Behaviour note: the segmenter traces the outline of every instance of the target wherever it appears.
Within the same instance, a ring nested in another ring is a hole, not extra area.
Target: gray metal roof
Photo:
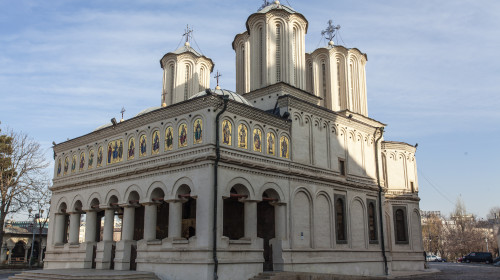
[[[186,52],[190,52],[199,57],[203,56],[189,45],[184,45],[182,46],[173,52],[175,54],[181,54]]]
[[[229,99],[238,102],[248,105],[253,107],[247,99],[236,93],[228,90],[222,89],[216,89],[214,90],[210,90],[217,95],[222,96],[229,96]],[[204,91],[203,91],[196,94],[189,98],[192,99],[198,97],[207,95],[208,94]]]
[[[284,10],[292,14],[295,13],[297,13],[294,9],[288,6],[280,4],[277,4],[273,3],[263,8],[256,13],[264,13],[264,14],[268,12],[273,9],[279,9]]]

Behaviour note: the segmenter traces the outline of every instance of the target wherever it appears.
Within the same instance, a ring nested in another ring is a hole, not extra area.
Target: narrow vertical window
[[[173,98],[174,92],[174,67],[173,63],[170,67],[170,104],[172,104],[174,100]]]
[[[281,35],[280,24],[276,25],[276,81],[279,82],[281,81]]]
[[[190,69],[189,65],[186,65],[185,72],[185,77],[184,94],[184,100],[186,100],[188,99],[189,85],[188,87],[190,80]]]
[[[308,76],[309,82],[309,86],[310,92],[314,94],[313,76],[313,67],[311,62],[309,65],[309,78]]]
[[[341,176],[345,176],[346,175],[345,164],[345,160],[343,159],[339,159],[339,168],[340,174]]]
[[[369,239],[370,243],[376,243],[377,241],[377,232],[375,203],[375,202],[371,200],[369,201],[368,202],[368,223],[369,235]]]
[[[326,74],[326,65],[324,61],[323,60],[321,67],[322,65],[322,80],[323,94],[323,98],[325,107],[329,108],[327,101],[327,91]]]
[[[346,239],[345,228],[345,218],[344,211],[345,207],[343,198],[340,197],[335,200],[335,208],[336,228],[336,235],[337,243],[345,243]]]
[[[341,105],[341,86],[340,69],[340,62],[337,58],[337,83],[338,101],[339,109],[343,109]]]
[[[350,91],[353,96],[354,96],[354,71],[353,66],[354,65],[350,64]]]
[[[406,222],[406,217],[405,212],[403,209],[399,208],[395,208],[394,215],[394,223],[395,231],[396,243],[407,243],[408,241],[407,237]]]
[[[294,76],[293,85],[296,86],[298,85],[297,80],[297,44],[296,40],[297,36],[297,30],[295,27],[293,30],[293,38],[292,42],[293,54],[293,70]]]
[[[200,92],[204,90],[205,71],[206,70],[202,67],[201,66],[200,73],[199,90]]]
[[[259,82],[260,86],[263,86],[264,80],[264,73],[263,58],[263,54],[264,42],[263,44],[264,38],[263,29],[262,26],[259,30],[259,70],[260,74],[259,77],[260,81]]]
[[[411,192],[414,193],[415,192],[414,183],[415,182],[410,182]]]

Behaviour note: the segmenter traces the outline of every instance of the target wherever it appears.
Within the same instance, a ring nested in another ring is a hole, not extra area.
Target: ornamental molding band
[[[232,43],[236,60],[236,92],[209,85],[214,62],[190,46],[191,29],[185,29],[186,43],[161,57],[157,84],[161,89],[160,104],[153,104],[131,118],[105,124],[79,137],[54,145],[54,168],[45,269],[106,269],[154,272],[159,279],[248,280],[265,271],[283,271],[311,276],[311,272],[344,274],[358,276],[378,276],[399,271],[423,270],[421,224],[413,215],[419,208],[419,190],[416,160],[416,146],[384,139],[383,128],[387,125],[368,116],[366,76],[367,55],[359,50],[329,43],[309,53],[304,52],[308,20],[292,8],[277,1],[265,1],[265,5],[240,25],[247,30],[235,36]],[[392,205],[408,211],[398,211],[394,220]],[[85,214],[85,223],[74,223],[80,219]],[[347,253],[351,261],[344,261]]]

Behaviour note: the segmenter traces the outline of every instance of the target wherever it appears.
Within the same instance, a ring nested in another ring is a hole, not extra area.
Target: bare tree
[[[40,144],[24,133],[17,133],[11,130],[4,134],[0,131],[0,227],[0,244],[3,244],[4,230],[3,231],[5,220],[8,214],[15,213],[27,207],[33,200],[33,194],[38,192],[47,182],[47,177],[45,169],[49,166],[45,158],[42,150]]]

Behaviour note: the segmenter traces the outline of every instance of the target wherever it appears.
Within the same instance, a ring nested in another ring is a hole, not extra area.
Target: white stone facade
[[[106,127],[54,146],[56,161],[51,209],[51,220],[45,268],[84,268],[153,271],[162,279],[214,279],[215,270],[220,279],[248,279],[265,270],[366,275],[382,275],[387,271],[424,269],[415,156],[415,147],[404,143],[383,141],[383,124],[367,117],[366,92],[364,69],[367,57],[357,50],[348,50],[340,46],[320,49],[307,56],[303,50],[307,20],[290,8],[279,4],[273,4],[248,18],[246,32],[236,36],[233,46],[236,52],[237,90],[242,96],[221,89],[198,95],[198,89],[189,91],[187,101],[177,97],[168,102],[168,92],[162,100],[168,106],[147,112],[113,126]],[[335,103],[339,95],[334,82],[337,76],[335,60],[339,53],[344,54],[342,79],[346,85],[351,78],[348,66],[353,56],[356,60],[356,94],[347,86],[341,88],[341,103]],[[322,79],[317,70],[323,58],[330,60],[326,69],[328,84],[326,99],[319,90],[307,90],[306,57],[313,63],[313,86]],[[262,26],[266,35],[264,56],[255,60],[254,36]],[[86,214],[85,243],[77,242],[81,214]],[[113,226],[117,218],[122,221],[121,239],[113,242]],[[272,35],[277,22],[282,23],[282,40]],[[169,55],[170,62],[183,56],[195,57],[188,51]],[[290,37],[296,39],[297,55],[291,55]],[[278,58],[274,44],[282,41],[283,55]],[[281,67],[278,73],[276,66],[276,57]],[[224,102],[224,95],[232,98]],[[181,81],[177,87],[185,88]],[[162,67],[168,64],[163,58]]]

